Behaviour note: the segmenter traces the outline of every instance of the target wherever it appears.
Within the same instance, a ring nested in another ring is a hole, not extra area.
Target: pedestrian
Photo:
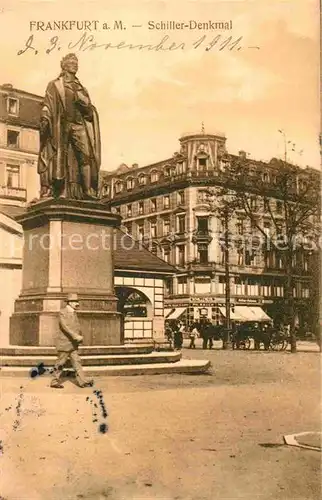
[[[196,348],[195,341],[199,336],[199,332],[196,325],[192,325],[191,330],[189,333],[190,342],[189,347],[190,349],[193,348],[195,349]]]
[[[180,350],[182,347],[183,343],[183,339],[184,325],[179,322],[179,323],[176,324],[174,330],[174,349],[176,350]]]
[[[76,311],[79,306],[78,296],[74,293],[70,293],[67,298],[67,303],[66,307],[62,308],[59,314],[59,331],[57,336],[56,345],[58,356],[54,367],[53,376],[51,383],[51,387],[56,388],[63,388],[61,381],[64,366],[69,358],[75,371],[77,384],[82,387],[92,386],[94,382],[92,379],[86,379],[78,352],[79,344],[83,342],[83,337],[81,334],[80,326]]]

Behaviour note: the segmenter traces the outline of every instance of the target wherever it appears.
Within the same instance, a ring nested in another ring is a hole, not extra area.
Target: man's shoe
[[[60,388],[58,389],[63,388],[65,387],[61,384],[59,383],[53,383],[49,385],[51,386],[49,387],[54,388]]]
[[[88,387],[92,387],[94,384],[94,380],[92,379],[89,380],[85,382],[77,384],[79,385],[79,387],[83,388]]]

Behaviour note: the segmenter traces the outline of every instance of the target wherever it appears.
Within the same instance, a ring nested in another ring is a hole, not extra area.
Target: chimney
[[[241,159],[245,160],[247,155],[245,151],[241,150],[238,152],[238,154],[240,159]]]
[[[138,163],[133,163],[132,166],[133,169],[137,169],[139,167]]]

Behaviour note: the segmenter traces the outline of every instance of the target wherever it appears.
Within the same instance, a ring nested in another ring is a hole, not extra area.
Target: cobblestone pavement
[[[285,353],[209,351],[184,349],[183,356],[212,359],[212,372],[202,376],[188,375],[110,377],[98,379],[94,388],[79,389],[68,379],[62,391],[48,388],[49,379],[45,376],[34,379],[4,378],[1,382],[2,395],[1,418],[2,423],[0,456],[2,475],[0,496],[7,500],[75,500],[79,499],[140,500],[211,500],[215,499],[272,500],[311,500],[320,499],[320,452],[283,445],[283,435],[300,432],[320,430],[320,355],[315,353]],[[106,433],[98,432],[101,424],[109,425]],[[92,391],[98,389],[102,391],[102,396]],[[103,406],[109,415],[103,417]]]

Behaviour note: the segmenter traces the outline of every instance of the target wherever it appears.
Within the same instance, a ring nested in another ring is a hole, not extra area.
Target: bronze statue
[[[41,185],[40,198],[48,197],[76,199],[87,199],[96,198],[98,193],[99,173],[101,159],[99,122],[97,110],[92,104],[88,93],[76,76],[78,68],[78,60],[75,54],[68,54],[61,60],[61,67],[62,71],[58,78],[48,83],[40,120],[40,149],[38,161],[38,170]]]

